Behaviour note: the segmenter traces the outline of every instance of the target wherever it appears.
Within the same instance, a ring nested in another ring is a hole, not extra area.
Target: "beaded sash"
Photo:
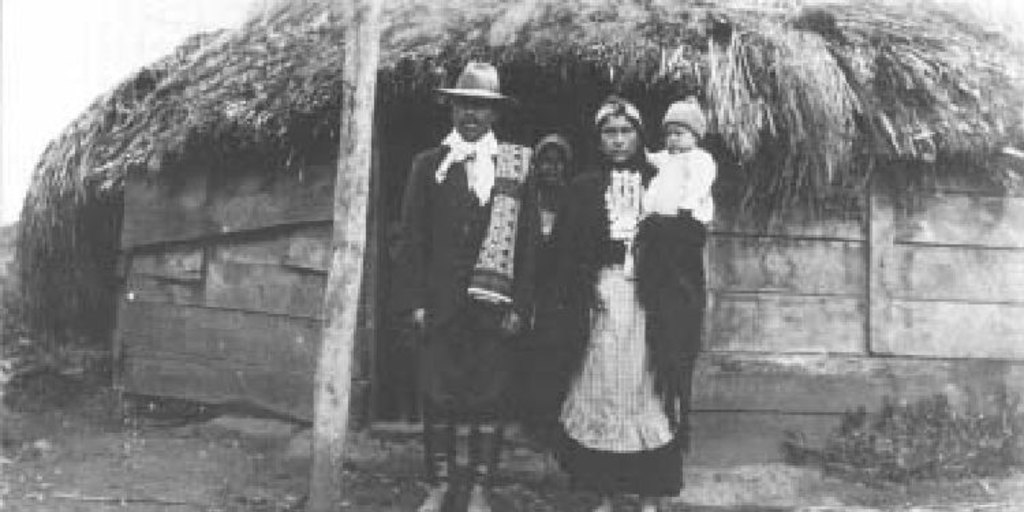
[[[512,300],[512,290],[516,241],[523,183],[528,174],[532,150],[526,147],[500,143],[497,156],[490,222],[471,276],[468,291],[470,297],[485,302],[497,304],[510,304]]]

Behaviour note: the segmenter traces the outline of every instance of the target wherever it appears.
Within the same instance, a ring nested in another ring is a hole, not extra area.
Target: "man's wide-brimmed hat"
[[[467,64],[458,78],[454,87],[437,89],[437,93],[450,97],[473,98],[498,102],[506,102],[512,99],[500,92],[500,82],[497,69],[491,64],[473,61]]]

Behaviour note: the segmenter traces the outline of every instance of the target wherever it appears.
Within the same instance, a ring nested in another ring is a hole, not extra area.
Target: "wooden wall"
[[[930,357],[1024,359],[1024,198],[993,196],[990,192],[957,186],[940,186],[935,190],[911,199],[878,195],[875,217],[878,252],[874,264],[877,270],[872,274],[873,350],[878,354]]]
[[[245,402],[302,418],[311,418],[313,370],[318,349],[323,291],[329,257],[334,165],[311,166],[299,172],[270,175],[242,172],[225,174],[197,171],[164,179],[132,174],[126,182],[125,220],[121,244],[125,254],[125,289],[119,309],[118,336],[125,389],[142,394],[173,396],[215,402]],[[354,376],[356,418],[365,419],[369,398],[370,345],[375,331],[375,272],[364,272],[364,288]],[[376,230],[371,227],[367,270],[376,257]]]
[[[776,227],[759,228],[734,221],[726,208],[716,220],[709,247],[709,304],[704,353],[698,364],[694,393],[695,460],[711,463],[780,459],[779,442],[787,430],[798,430],[818,441],[837,425],[840,413],[860,407],[877,408],[885,397],[910,400],[943,392],[966,406],[975,407],[1003,387],[1024,394],[1024,198],[1003,196],[981,187],[940,180],[924,190],[879,185],[861,207],[811,222],[796,213]]]
[[[784,431],[801,430],[813,440],[825,436],[845,410],[881,405],[883,397],[914,399],[943,391],[971,403],[1005,385],[1024,395],[1024,197],[1000,197],[984,189],[941,183],[923,193],[881,186],[857,206],[813,220],[798,213],[769,229],[734,220],[730,206],[722,204],[709,241],[709,298],[704,353],[698,362],[694,401],[694,458],[706,464],[778,459]],[[127,180],[123,237],[125,284],[118,329],[126,388],[133,392],[220,402],[245,401],[300,418],[311,418],[312,379],[328,253],[333,165],[268,176],[251,173],[186,172],[168,180],[133,175]],[[377,327],[376,266],[385,262],[380,246],[381,215],[375,215],[364,283],[362,331],[358,346],[354,409],[364,419],[370,409],[374,362]]]

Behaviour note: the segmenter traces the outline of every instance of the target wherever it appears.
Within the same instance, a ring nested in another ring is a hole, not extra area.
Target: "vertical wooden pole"
[[[308,508],[309,512],[328,512],[337,510],[342,500],[342,470],[346,431],[348,426],[353,356],[367,226],[367,207],[372,157],[372,138],[379,46],[380,0],[338,0],[346,14],[346,24],[338,163],[334,195],[332,249],[325,293],[322,338],[315,378],[313,451]]]
[[[892,252],[894,248],[894,209],[893,192],[889,183],[882,183],[874,177],[868,191],[868,224],[867,249],[868,253],[867,336],[866,353],[870,355],[891,351],[893,332],[893,317],[891,298],[888,284],[891,280],[890,275],[893,271]]]

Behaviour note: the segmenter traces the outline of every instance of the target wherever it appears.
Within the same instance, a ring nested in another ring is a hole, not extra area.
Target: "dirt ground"
[[[235,411],[207,409],[190,404],[121,398],[106,386],[91,385],[78,378],[44,373],[9,385],[4,398],[0,471],[0,511],[302,511],[309,460],[309,436],[302,426],[275,419],[253,418]],[[668,511],[876,510],[927,511],[1024,511],[1024,474],[991,480],[921,484],[906,488],[874,489],[826,477],[815,469],[773,464],[721,468],[693,467],[686,470],[687,488],[679,498],[665,504]],[[416,440],[407,435],[355,433],[349,436],[349,455],[345,475],[348,497],[341,510],[374,512],[414,509],[424,491],[419,472],[421,456]],[[569,493],[564,477],[550,458],[520,443],[507,449],[502,477],[495,490],[496,512],[527,511],[584,511],[596,504],[593,497]],[[636,510],[635,503],[623,501],[621,510]]]

